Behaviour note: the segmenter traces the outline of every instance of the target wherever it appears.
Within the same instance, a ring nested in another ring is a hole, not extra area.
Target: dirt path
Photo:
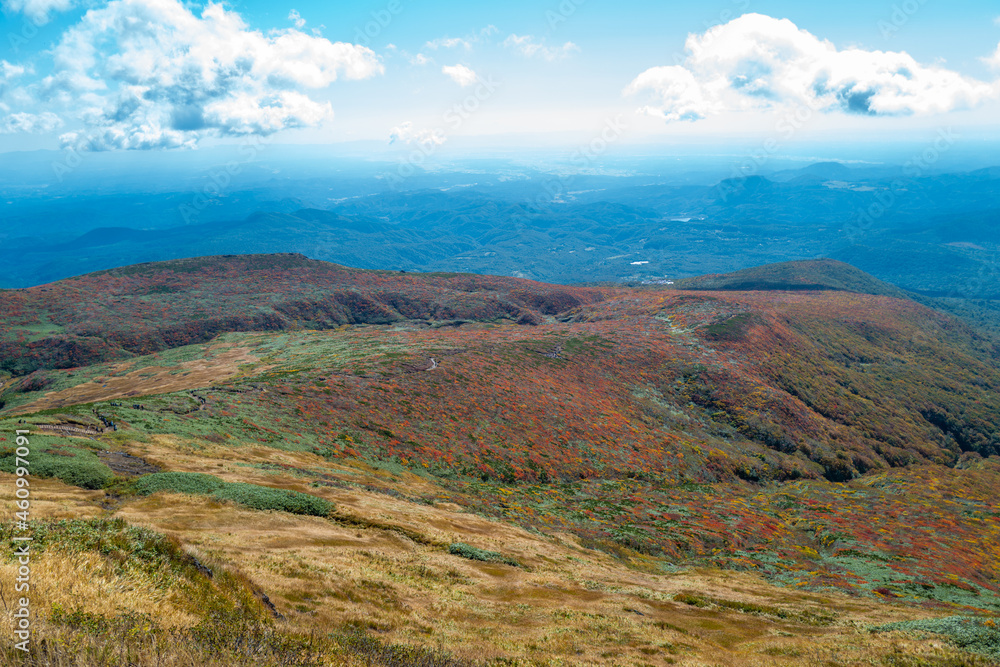
[[[64,424],[40,424],[34,427],[42,431],[49,431],[64,435],[75,436],[90,437],[104,434],[108,429],[87,428],[80,426],[75,426]]]

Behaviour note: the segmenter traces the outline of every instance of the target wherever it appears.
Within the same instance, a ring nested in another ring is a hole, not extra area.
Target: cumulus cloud
[[[433,59],[430,58],[421,53],[419,53],[414,56],[410,57],[409,60],[410,64],[418,66],[424,66],[433,63]]]
[[[389,139],[389,144],[401,143],[422,145],[426,147],[436,146],[445,143],[446,138],[441,130],[419,129],[415,129],[411,121],[408,121],[398,126],[391,129]]]
[[[661,115],[668,121],[685,120],[697,120],[725,111],[725,104],[711,91],[706,90],[691,71],[681,66],[663,66],[649,69],[638,76],[630,85],[626,92],[633,93],[645,90],[653,91],[659,99],[660,103],[641,108],[642,112],[652,115]]]
[[[567,42],[560,47],[548,47],[543,42],[539,42],[531,35],[520,36],[516,34],[511,34],[504,41],[502,45],[513,50],[526,58],[540,57],[545,60],[550,61],[566,58],[579,49],[573,42]]]
[[[19,112],[5,115],[0,120],[0,134],[13,133],[49,133],[63,126],[63,120],[54,113],[48,112],[37,114]]]
[[[625,90],[626,94],[647,93],[653,100],[640,111],[672,121],[700,119],[726,111],[759,109],[787,105],[807,105],[815,110],[865,115],[933,114],[969,107],[1000,94],[1000,83],[985,83],[938,66],[920,64],[905,52],[868,51],[854,48],[840,50],[790,22],[758,14],[748,14],[699,35],[690,35],[686,43],[687,57],[678,65],[655,67],[640,74]]]
[[[383,72],[383,66],[372,50],[348,43],[336,43],[292,29],[263,32],[249,29],[238,14],[211,2],[197,16],[178,0],[114,0],[102,8],[88,12],[79,23],[65,32],[53,51],[54,71],[35,86],[35,95],[46,105],[62,104],[84,122],[86,131],[63,134],[63,142],[91,150],[132,149],[191,146],[208,134],[231,136],[253,134],[268,135],[284,129],[315,126],[332,117],[331,103],[312,100],[305,91],[323,89],[339,79],[364,79]]]
[[[2,6],[5,11],[12,13],[23,13],[37,25],[43,25],[51,20],[51,14],[67,11],[76,5],[75,0],[3,0]]]
[[[477,82],[478,76],[473,70],[461,64],[457,64],[452,66],[446,66],[442,67],[442,72],[453,80],[454,82],[463,87],[469,86]]]
[[[300,14],[296,9],[292,9],[288,15],[288,19],[294,24],[296,28],[301,29],[306,25],[306,21]]]

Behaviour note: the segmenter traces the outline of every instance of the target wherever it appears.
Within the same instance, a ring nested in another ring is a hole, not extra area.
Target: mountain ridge
[[[911,298],[906,291],[880,280],[842,261],[822,258],[811,260],[800,260],[754,267],[727,274],[715,274],[679,280],[675,282],[677,289],[694,290],[753,291],[808,290],[827,290],[844,291],[906,299]]]

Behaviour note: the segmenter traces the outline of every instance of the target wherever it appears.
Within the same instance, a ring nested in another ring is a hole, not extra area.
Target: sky
[[[243,0],[218,4],[169,0],[0,0],[0,153],[25,150],[134,151],[183,150],[262,137],[312,146],[357,141],[429,151],[475,137],[515,146],[594,140],[636,145],[660,142],[719,143],[736,140],[790,142],[821,138],[873,142],[933,136],[943,128],[958,128],[964,137],[1000,139],[1000,6],[993,0],[921,0],[810,2],[735,0],[700,2],[576,0],[488,3],[381,0],[358,2]]]

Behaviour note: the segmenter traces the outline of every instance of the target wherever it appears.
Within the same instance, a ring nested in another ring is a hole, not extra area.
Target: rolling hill
[[[544,316],[602,298],[600,290],[542,285],[521,280],[458,274],[415,275],[391,271],[361,271],[310,259],[298,254],[211,257],[142,264],[99,272],[35,288],[3,291],[0,355],[0,368],[18,374],[42,368],[74,367],[206,341],[223,332],[337,327],[342,325],[383,324],[414,320],[437,326],[463,320],[539,323]]]
[[[759,291],[793,291],[798,290],[821,291],[829,290],[844,291],[903,299],[910,298],[906,292],[888,283],[883,282],[848,264],[835,260],[821,259],[779,263],[745,269],[730,274],[710,275],[676,281],[676,288],[690,290]]]

